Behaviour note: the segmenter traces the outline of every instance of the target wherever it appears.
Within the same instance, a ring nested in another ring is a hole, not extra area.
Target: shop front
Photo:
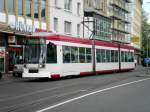
[[[15,35],[17,36],[8,36],[8,49],[7,47],[8,53],[8,71],[13,71],[14,65],[21,64],[23,63],[23,53],[24,55],[23,51],[24,53],[23,47],[24,49],[24,41],[25,37],[23,36],[19,36]]]
[[[3,73],[5,72],[5,48],[4,47],[0,47],[0,72]]]
[[[3,73],[5,72],[5,68],[6,54],[6,44],[5,35],[2,33],[0,33],[0,72]]]
[[[23,64],[24,58],[24,48],[25,42],[28,36],[32,35],[34,33],[38,32],[42,32],[44,31],[38,28],[35,28],[35,26],[26,24],[21,22],[14,22],[14,23],[2,25],[0,27],[0,72],[6,73],[13,72],[14,66],[19,64]]]

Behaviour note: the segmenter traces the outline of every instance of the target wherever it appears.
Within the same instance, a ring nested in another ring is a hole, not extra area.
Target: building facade
[[[51,31],[61,35],[65,35],[75,37],[83,37],[83,30],[82,23],[84,14],[83,5],[83,0],[50,0],[50,27]]]
[[[135,57],[137,61],[138,64],[142,63],[141,62],[141,48],[142,34],[141,36],[142,32],[142,28],[141,30],[142,26],[142,6],[143,0],[132,0],[132,14],[131,12],[132,16],[130,17],[132,17],[131,32],[131,45],[133,45],[135,49]]]
[[[26,36],[30,35],[34,32],[40,31],[45,30],[43,31],[48,31],[50,30],[49,25],[49,6],[46,4],[49,4],[49,0],[0,0],[0,71],[5,72],[12,71],[13,67],[14,64],[19,63],[19,60],[23,59],[23,50],[24,40]]]
[[[84,37],[92,39],[92,38],[100,40],[109,41],[111,41],[111,18],[109,16],[109,12],[108,8],[109,8],[108,4],[108,0],[93,0],[95,1],[88,0],[84,0]]]
[[[110,7],[109,10],[110,13],[109,14],[112,19],[112,40],[115,41],[123,43],[130,43],[130,37],[131,29],[131,25],[130,21],[131,23],[130,9],[131,1],[129,0],[109,0]]]

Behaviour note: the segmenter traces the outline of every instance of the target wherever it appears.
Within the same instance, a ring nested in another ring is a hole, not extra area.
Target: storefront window
[[[39,3],[38,0],[34,0],[34,18],[38,18],[39,14],[38,16],[38,7]]]
[[[14,12],[14,0],[9,0],[8,2],[7,0],[8,6],[8,13],[9,13],[13,14]]]
[[[22,0],[18,0],[18,15],[23,15],[23,1]]]
[[[31,17],[31,0],[26,0],[26,15],[27,17]]]
[[[44,22],[46,19],[45,17],[46,13],[45,15],[46,11],[45,13],[46,9],[45,11],[46,5],[46,0],[42,0],[41,3],[41,17]]]
[[[4,10],[4,1],[6,0],[0,0],[0,12],[3,12]]]

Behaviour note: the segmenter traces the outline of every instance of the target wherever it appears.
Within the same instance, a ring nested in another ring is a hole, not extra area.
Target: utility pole
[[[96,24],[95,19],[91,21],[84,21],[81,23],[85,26],[82,27],[86,26],[88,29],[89,30],[93,33],[90,35],[90,39],[92,40],[92,50],[93,64],[93,72],[96,73],[96,62],[95,49],[95,40],[96,28]],[[85,23],[92,23],[93,25],[93,30],[91,30],[88,28],[89,27],[85,25]],[[83,34],[84,34],[84,33],[83,32]]]

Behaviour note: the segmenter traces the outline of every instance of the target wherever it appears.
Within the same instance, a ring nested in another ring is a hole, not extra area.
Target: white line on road
[[[146,78],[148,79],[144,79],[131,82],[119,85],[107,88],[96,91],[83,95],[69,100],[56,104],[40,110],[35,111],[38,112],[42,112],[55,108],[68,103],[81,99],[85,97],[99,93],[110,90],[116,88],[125,86],[133,84],[144,81],[149,80],[150,80],[150,78]]]

